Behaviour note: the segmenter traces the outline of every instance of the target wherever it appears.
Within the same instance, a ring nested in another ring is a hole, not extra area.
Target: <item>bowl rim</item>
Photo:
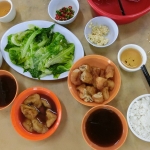
[[[147,57],[146,53],[142,47],[138,45],[134,44],[128,44],[126,45],[125,45],[122,47],[120,49],[117,56],[118,62],[121,68],[126,71],[130,72],[134,72],[140,70],[142,65],[145,65],[147,61]],[[123,65],[120,59],[120,57],[123,51],[124,51],[128,48],[132,48],[135,49],[140,52],[141,56],[142,56],[143,60],[140,66],[136,68],[129,68]]]
[[[10,115],[12,124],[14,128],[19,134],[20,135],[25,138],[29,140],[35,141],[44,140],[44,139],[49,137],[50,136],[55,132],[59,125],[61,120],[62,114],[62,109],[61,104],[59,100],[55,94],[50,90],[46,88],[38,86],[34,87],[31,87],[23,91],[18,95],[13,104],[12,107]],[[36,134],[28,132],[22,125],[20,122],[18,115],[19,111],[19,107],[26,98],[31,95],[36,93],[40,93],[43,92],[48,96],[50,96],[52,100],[54,100],[56,107],[58,116],[56,121],[55,123],[46,133],[42,134]],[[16,107],[18,108],[16,111]],[[23,97],[25,98],[22,98]]]
[[[84,30],[84,35],[87,41],[93,46],[98,48],[102,48],[107,47],[113,44],[117,38],[119,34],[119,30],[118,26],[114,20],[106,16],[98,16],[96,17],[95,17],[91,19],[87,22],[85,27]],[[115,31],[117,31],[115,35],[117,36],[112,40],[112,43],[111,41],[108,45],[108,43],[105,45],[100,46],[93,43],[89,40],[85,32],[86,32],[86,28],[87,30],[89,23],[90,25],[90,22],[94,21],[92,20],[101,19],[99,18],[105,19],[111,21],[111,24],[113,24],[117,30]]]
[[[62,21],[57,20],[51,15],[50,11],[50,7],[53,2],[54,4],[54,0],[51,0],[48,5],[48,13],[51,18],[56,22],[60,24],[64,24],[67,23],[65,24],[70,23],[76,18],[79,11],[79,4],[78,0],[75,1],[76,7],[77,5],[77,10],[74,15],[73,17],[68,20]]]
[[[94,3],[92,0],[88,0],[88,2],[92,8],[96,11],[102,13],[100,14],[106,15],[114,19],[115,19],[119,20],[124,18],[125,19],[130,19],[128,18],[132,19],[134,17],[136,19],[141,15],[143,15],[148,12],[150,11],[150,6],[145,9],[142,11],[138,13],[130,15],[123,15],[125,16],[111,14],[99,9]]]
[[[115,63],[108,58],[101,55],[91,54],[93,55],[88,55],[81,58],[73,64],[71,68],[70,69],[67,80],[68,87],[70,92],[71,93],[73,98],[80,103],[86,106],[92,107],[95,106],[100,105],[104,105],[108,103],[114,99],[119,92],[121,85],[121,76],[118,68]],[[78,64],[79,63],[83,60],[86,59],[90,59],[88,58],[101,59],[107,60],[108,64],[113,64],[114,67],[115,65],[115,72],[117,72],[118,78],[117,77],[118,83],[119,81],[118,88],[114,90],[116,90],[116,94],[115,95],[114,94],[112,98],[105,101],[101,104],[93,102],[84,102],[84,101],[80,99],[76,99],[74,92],[73,92],[71,83],[70,78],[70,72],[74,69],[74,65]]]
[[[127,110],[127,114],[125,115],[127,115],[127,119],[128,125],[133,134],[138,138],[144,141],[149,142],[150,142],[150,140],[148,140],[142,137],[135,132],[132,128],[130,124],[129,117],[129,112],[133,104],[140,99],[144,97],[149,96],[150,98],[150,94],[145,94],[141,95],[132,100],[132,101],[129,106]]]
[[[115,149],[119,149],[124,143],[127,137],[128,133],[128,125],[126,119],[120,110],[110,105],[100,105],[93,107],[86,112],[82,120],[81,126],[81,130],[82,134],[83,137],[86,142],[91,148],[96,150],[97,149],[110,150]],[[91,113],[99,109],[106,109],[114,111],[119,117],[122,123],[123,129],[121,139],[115,144],[111,146],[107,147],[102,147],[97,145],[90,140],[87,135],[85,131],[85,124],[87,120]],[[115,146],[118,145],[117,147]]]
[[[7,75],[14,79],[16,84],[16,92],[14,96],[14,97],[10,103],[5,106],[0,107],[0,110],[4,110],[4,109],[9,107],[9,106],[13,104],[19,92],[19,86],[18,82],[16,78],[11,72],[4,70],[0,70],[0,72],[5,73],[2,75]]]

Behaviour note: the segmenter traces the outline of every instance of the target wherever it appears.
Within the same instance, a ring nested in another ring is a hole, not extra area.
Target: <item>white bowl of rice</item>
[[[84,31],[84,34],[87,41],[92,45],[96,47],[97,47],[101,48],[106,47],[114,43],[118,36],[119,31],[118,28],[117,24],[111,19],[107,17],[101,16],[93,18],[86,24]]]
[[[136,136],[140,139],[147,142],[150,142],[150,94],[146,94],[142,95],[134,99],[129,106],[129,107],[127,111],[127,121],[130,129],[133,133]]]

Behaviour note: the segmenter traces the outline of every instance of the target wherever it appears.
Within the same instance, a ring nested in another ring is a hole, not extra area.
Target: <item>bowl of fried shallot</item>
[[[35,141],[44,140],[44,139],[49,137],[50,136],[55,132],[59,125],[61,120],[62,111],[60,102],[56,95],[51,91],[48,89],[41,87],[31,87],[21,92],[15,100],[12,107],[11,112],[11,119],[14,129],[23,137],[29,140]]]
[[[121,83],[121,77],[118,69],[116,65],[109,59],[103,56],[99,55],[88,55],[80,59],[71,67],[68,77],[68,86],[69,90],[73,97],[75,99],[79,102],[84,105],[93,107],[94,106],[107,104],[108,103],[114,99],[118,93],[120,89]]]

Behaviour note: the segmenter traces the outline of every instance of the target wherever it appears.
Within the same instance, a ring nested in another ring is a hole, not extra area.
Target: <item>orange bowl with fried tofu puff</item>
[[[121,77],[118,69],[116,65],[109,59],[103,56],[99,55],[88,55],[80,59],[71,67],[68,77],[68,87],[70,92],[75,99],[82,104],[88,106],[92,106],[103,105],[108,103],[114,99],[118,93],[121,85]]]
[[[12,106],[11,113],[11,119],[14,129],[23,137],[29,140],[35,141],[44,140],[44,139],[49,137],[50,136],[55,132],[59,125],[61,120],[62,112],[61,104],[59,100],[55,94],[50,90],[42,87],[31,87],[21,92],[15,100]]]

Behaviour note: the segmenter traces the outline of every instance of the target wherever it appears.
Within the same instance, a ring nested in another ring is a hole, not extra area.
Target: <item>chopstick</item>
[[[124,9],[122,5],[121,0],[118,0],[118,1],[122,15],[125,15]]]
[[[146,67],[145,66],[144,64],[141,68],[144,75],[150,87],[150,76],[148,72]]]

